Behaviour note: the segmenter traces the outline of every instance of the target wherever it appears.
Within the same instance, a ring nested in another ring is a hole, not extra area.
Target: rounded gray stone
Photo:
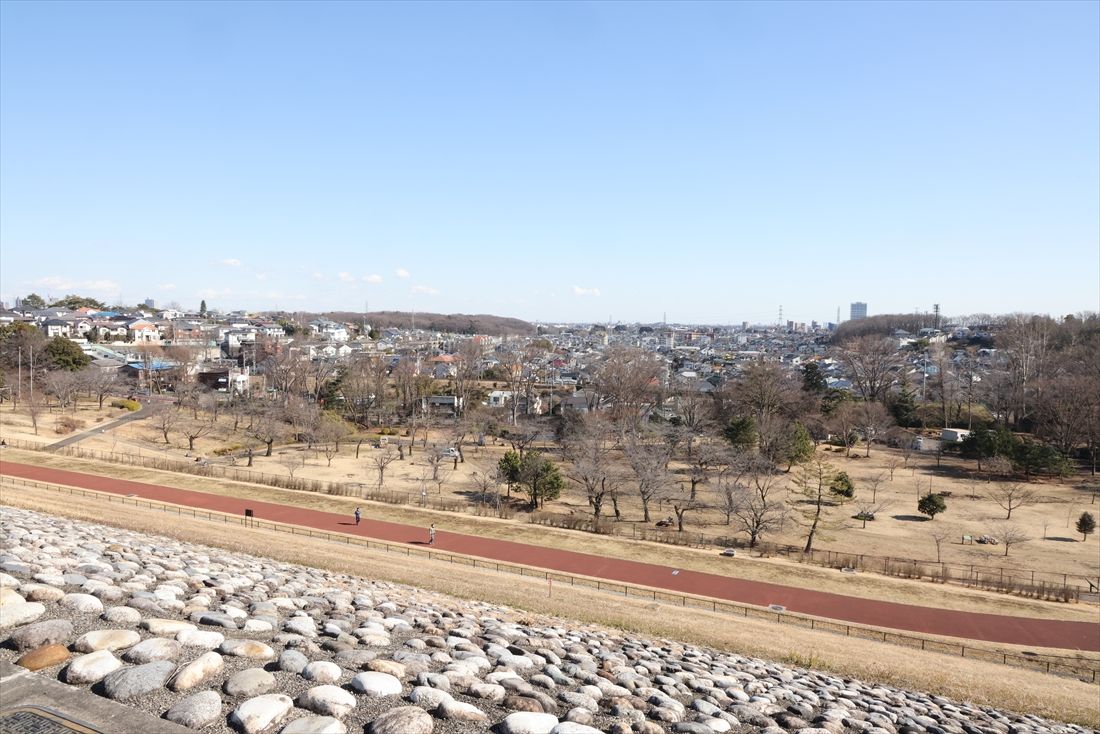
[[[175,672],[176,666],[174,662],[166,660],[159,660],[154,662],[118,670],[106,676],[103,680],[103,690],[107,697],[116,700],[127,700],[148,694],[163,687],[171,675]]]
[[[168,720],[180,725],[193,729],[200,729],[212,723],[221,717],[222,702],[221,697],[216,691],[206,690],[183,699],[170,708],[163,716]]]
[[[287,696],[280,694],[266,694],[248,700],[242,703],[231,712],[229,719],[230,724],[245,734],[255,734],[271,728],[282,721],[289,713],[293,707],[293,701]]]
[[[434,722],[431,716],[422,709],[416,706],[403,706],[386,711],[371,722],[369,729],[370,734],[431,734],[434,727]]]
[[[313,687],[302,693],[297,702],[298,706],[314,713],[341,719],[356,707],[356,698],[345,689],[332,685],[322,685]]]
[[[52,619],[27,625],[16,629],[10,637],[10,641],[17,651],[30,650],[50,644],[64,644],[73,633],[73,624],[67,620],[61,619]]]
[[[59,601],[59,604],[62,608],[76,613],[85,614],[101,614],[104,610],[104,606],[101,600],[89,594],[77,593],[65,594]]]
[[[64,681],[72,685],[96,683],[109,674],[119,670],[124,664],[109,651],[101,650],[80,657],[72,661],[64,672]]]
[[[137,664],[142,664],[160,660],[174,660],[180,656],[180,645],[173,639],[154,637],[143,640],[127,650],[122,656],[125,661]]]
[[[338,719],[328,716],[305,716],[291,722],[281,729],[279,734],[346,734],[347,728],[345,724]]]
[[[309,663],[308,658],[302,653],[293,649],[285,649],[279,656],[277,664],[278,668],[283,671],[298,674],[302,672]]]
[[[250,668],[235,673],[225,682],[223,689],[226,694],[235,697],[245,697],[250,698],[267,693],[273,689],[276,681],[271,673],[260,668]]]
[[[128,606],[113,606],[106,609],[101,616],[104,620],[114,624],[129,626],[137,626],[141,621],[141,615],[138,610]]]

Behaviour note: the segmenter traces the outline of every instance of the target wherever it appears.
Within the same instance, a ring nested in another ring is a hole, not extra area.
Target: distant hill
[[[467,334],[483,334],[495,336],[522,335],[533,335],[537,331],[533,324],[518,319],[484,314],[442,314],[417,312],[414,316],[408,312],[384,311],[366,313],[366,320],[373,328],[409,328],[415,324],[416,329]],[[335,321],[357,323],[363,320],[364,314],[360,312],[330,312],[322,315]]]
[[[846,321],[839,325],[832,338],[833,344],[841,344],[851,339],[866,336],[890,336],[895,330],[901,329],[915,335],[922,328],[931,327],[935,325],[934,317],[930,314],[882,314],[868,317],[864,319]]]

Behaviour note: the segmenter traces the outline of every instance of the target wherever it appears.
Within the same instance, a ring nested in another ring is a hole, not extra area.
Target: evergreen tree
[[[802,376],[802,390],[811,394],[819,394],[825,392],[828,386],[826,379],[821,370],[820,365],[816,362],[811,362],[804,365],[801,370]]]
[[[804,424],[796,420],[792,425],[788,443],[784,457],[788,463],[788,471],[797,463],[806,462],[814,456],[814,444],[813,440]]]
[[[91,362],[91,358],[83,352],[77,344],[66,338],[58,336],[46,343],[44,351],[45,363],[49,369],[75,371],[87,366]]]
[[[921,497],[918,503],[918,511],[928,516],[932,519],[938,514],[946,512],[947,507],[944,498],[938,494],[929,493]]]
[[[44,309],[46,306],[46,302],[40,295],[33,293],[21,298],[21,307],[30,310],[35,310]]]
[[[200,301],[199,313],[200,317],[205,317],[207,314],[207,305],[204,299]]]
[[[854,485],[849,475],[843,471],[837,471],[830,482],[829,487],[832,492],[839,496],[850,499],[854,497],[855,491]]]
[[[1083,537],[1083,542],[1087,540],[1087,536],[1094,532],[1096,528],[1096,521],[1094,516],[1090,513],[1086,511],[1081,514],[1076,523],[1076,530],[1082,533]]]
[[[723,431],[724,437],[732,444],[736,447],[743,450],[749,449],[755,445],[757,438],[755,424],[752,418],[748,416],[732,418]]]

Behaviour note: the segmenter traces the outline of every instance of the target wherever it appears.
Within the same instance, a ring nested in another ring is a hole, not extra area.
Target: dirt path
[[[447,532],[444,523],[437,523],[437,548],[495,560],[524,564],[568,574],[577,574],[762,606],[782,604],[787,610],[836,620],[891,629],[1008,644],[1100,652],[1100,619],[1095,623],[1039,619],[941,609],[884,602],[674,568]],[[366,513],[358,526],[350,515],[337,514],[61,470],[4,461],[0,463],[0,474],[143,498],[240,515],[248,508],[259,518],[400,543],[427,544],[428,529],[370,519]]]

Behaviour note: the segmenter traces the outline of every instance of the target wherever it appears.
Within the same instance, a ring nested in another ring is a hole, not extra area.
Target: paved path
[[[897,630],[1019,645],[1084,650],[1100,652],[1100,623],[1038,619],[915,606],[733,578],[713,574],[480,537],[446,532],[444,523],[438,523],[437,548],[494,560],[517,563],[564,573],[589,576],[756,605],[780,604],[792,611],[830,619]],[[357,527],[351,516],[224,496],[6,461],[0,463],[0,474],[124,495],[136,494],[142,498],[241,515],[247,506],[259,518],[400,543],[427,543],[427,529],[365,518]],[[578,534],[578,545],[583,545],[583,536]]]
[[[130,412],[116,420],[96,427],[90,430],[75,434],[45,447],[48,452],[79,442],[97,435],[104,434],[111,430],[127,423],[148,418],[157,411],[164,409],[164,404],[153,404],[145,402],[138,411]]]

